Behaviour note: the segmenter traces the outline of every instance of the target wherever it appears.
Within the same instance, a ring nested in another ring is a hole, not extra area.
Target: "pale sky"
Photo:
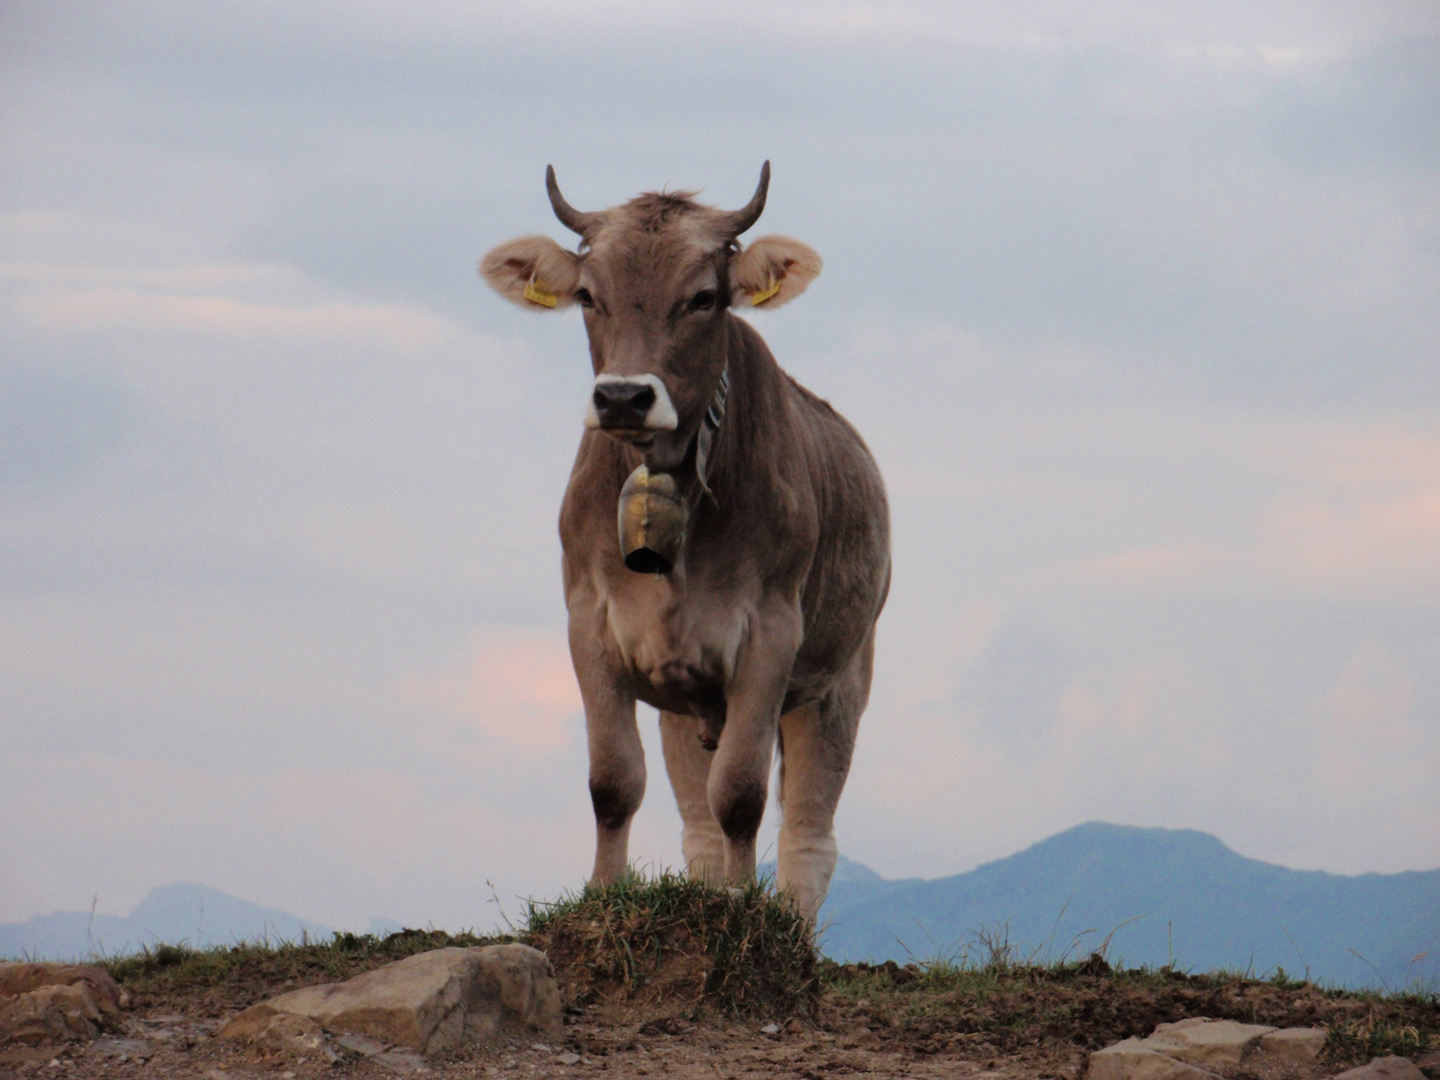
[[[579,316],[513,310],[478,281],[474,262],[496,242],[537,230],[571,244],[543,195],[548,162],[574,205],[596,209],[666,185],[739,206],[767,157],[775,172],[759,233],[787,232],[820,250],[827,270],[797,303],[753,319],[784,366],[856,422],[880,462],[892,496],[896,578],[881,627],[875,686],[836,829],[843,852],[890,877],[953,875],[1089,819],[1206,830],[1253,858],[1344,873],[1440,867],[1440,14],[1434,3],[1033,3],[69,4],[36,1],[0,7],[0,922],[63,908],[125,913],[155,885],[192,880],[335,926],[363,928],[372,916],[459,929],[581,882],[592,857],[582,718],[565,646],[555,523],[590,375]],[[679,864],[678,821],[645,709],[651,781],[633,852],[644,867]]]

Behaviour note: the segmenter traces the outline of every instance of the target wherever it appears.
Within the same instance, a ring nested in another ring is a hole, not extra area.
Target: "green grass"
[[[546,951],[562,976],[562,987],[573,1001],[658,998],[661,994],[692,1006],[708,1005],[735,1013],[782,1013],[808,1010],[819,987],[813,930],[789,903],[778,898],[761,882],[731,891],[667,872],[651,878],[632,876],[610,886],[591,886],[553,903],[530,905],[523,939]]]

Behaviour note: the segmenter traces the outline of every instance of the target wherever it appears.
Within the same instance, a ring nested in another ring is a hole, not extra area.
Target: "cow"
[[[483,257],[479,273],[502,297],[538,312],[581,306],[594,374],[580,443],[559,516],[569,646],[584,706],[597,841],[592,883],[608,884],[628,874],[628,831],[646,789],[646,768],[636,717],[637,701],[659,709],[664,761],[683,822],[682,849],[688,874],[733,887],[752,878],[774,751],[778,748],[781,821],[776,888],[813,921],[838,862],[833,823],[871,683],[877,620],[888,594],[891,566],[887,499],[879,468],[853,426],[781,369],[757,331],[734,310],[778,308],[801,294],[822,268],[819,254],[800,241],[769,234],[744,247],[738,240],[762,215],[771,173],[767,160],[752,200],[737,212],[701,205],[691,191],[645,193],[606,211],[582,212],[569,205],[547,167],[546,190],[558,220],[581,237],[576,252],[537,234],[502,243]]]

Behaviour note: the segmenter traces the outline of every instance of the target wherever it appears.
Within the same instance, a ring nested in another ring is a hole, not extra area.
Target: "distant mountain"
[[[1175,964],[1184,971],[1231,969],[1267,975],[1282,967],[1289,974],[1349,987],[1403,988],[1416,982],[1440,984],[1440,870],[1351,876],[1290,869],[1242,857],[1208,834],[1189,830],[1147,829],[1092,822],[1053,836],[1017,854],[952,877],[935,880],[884,880],[859,864],[843,860],[821,914],[823,952],[838,960],[928,959],[949,955],[984,956],[979,937],[1007,934],[1019,958],[1089,955],[1113,932],[1107,956],[1131,966]]]
[[[1185,971],[1240,970],[1267,977],[1277,969],[1338,986],[1403,989],[1417,982],[1440,987],[1440,870],[1352,876],[1293,870],[1239,856],[1214,837],[1196,831],[1135,828],[1092,822],[1059,834],[1011,856],[943,880],[889,880],[842,856],[821,914],[821,951],[838,960],[930,959],[949,956],[984,960],[983,937],[1008,940],[1018,959],[1089,955],[1112,934],[1107,955],[1113,964],[1161,966],[1172,960]],[[0,957],[63,959],[126,953],[161,942],[204,946],[267,938],[272,941],[330,937],[330,928],[199,885],[174,884],[155,889],[125,918],[64,911],[0,927]],[[370,932],[398,930],[398,924],[376,918]]]
[[[62,912],[35,916],[25,922],[0,925],[0,958],[70,959],[124,954],[160,943],[184,943],[197,948],[258,940],[299,942],[304,938],[329,938],[332,932],[328,927],[273,909],[265,908],[211,888],[192,884],[176,883],[154,889],[128,916],[91,915],[87,912]]]

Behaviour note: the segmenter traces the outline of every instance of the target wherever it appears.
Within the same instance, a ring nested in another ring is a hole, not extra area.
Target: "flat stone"
[[[1426,1080],[1425,1075],[1415,1063],[1407,1058],[1395,1056],[1373,1058],[1368,1064],[1340,1073],[1333,1080]]]
[[[1191,1018],[1172,1023],[1158,1025],[1147,1041],[1151,1049],[1186,1063],[1213,1070],[1218,1067],[1238,1065],[1245,1052],[1258,1045],[1261,1038],[1278,1030],[1272,1026],[1244,1024],[1228,1020],[1212,1020],[1205,1018]]]
[[[139,1039],[97,1039],[88,1046],[88,1053],[103,1058],[110,1058],[122,1061],[131,1060],[145,1060],[154,1055],[154,1050],[147,1041]]]
[[[557,1055],[554,1059],[556,1063],[566,1066],[572,1066],[580,1063],[581,1059],[581,1055],[571,1052],[565,1052]]]
[[[423,1053],[435,1053],[467,1042],[488,1040],[503,1027],[516,1027],[557,1035],[561,1032],[560,1000],[552,969],[543,953],[521,944],[448,948],[417,954],[340,983],[309,987],[284,994],[241,1012],[220,1030],[220,1037],[256,1039],[270,1017],[282,1013],[308,1017],[329,1032],[350,1032]]]
[[[390,1048],[388,1044],[372,1039],[364,1035],[353,1033],[343,1033],[335,1039],[337,1045],[347,1050],[365,1057],[369,1057],[383,1052]]]
[[[402,1074],[424,1073],[430,1071],[429,1067],[421,1056],[413,1052],[395,1049],[391,1049],[369,1059],[393,1071]]]
[[[1328,1036],[1326,1029],[1309,1027],[1283,1029],[1271,1032],[1261,1037],[1258,1046],[1259,1052],[1272,1058],[1300,1063],[1309,1063],[1316,1060],[1325,1046]]]
[[[1132,1038],[1090,1054],[1087,1080],[1219,1080],[1215,1073],[1179,1060],[1153,1048],[1150,1040]]]

